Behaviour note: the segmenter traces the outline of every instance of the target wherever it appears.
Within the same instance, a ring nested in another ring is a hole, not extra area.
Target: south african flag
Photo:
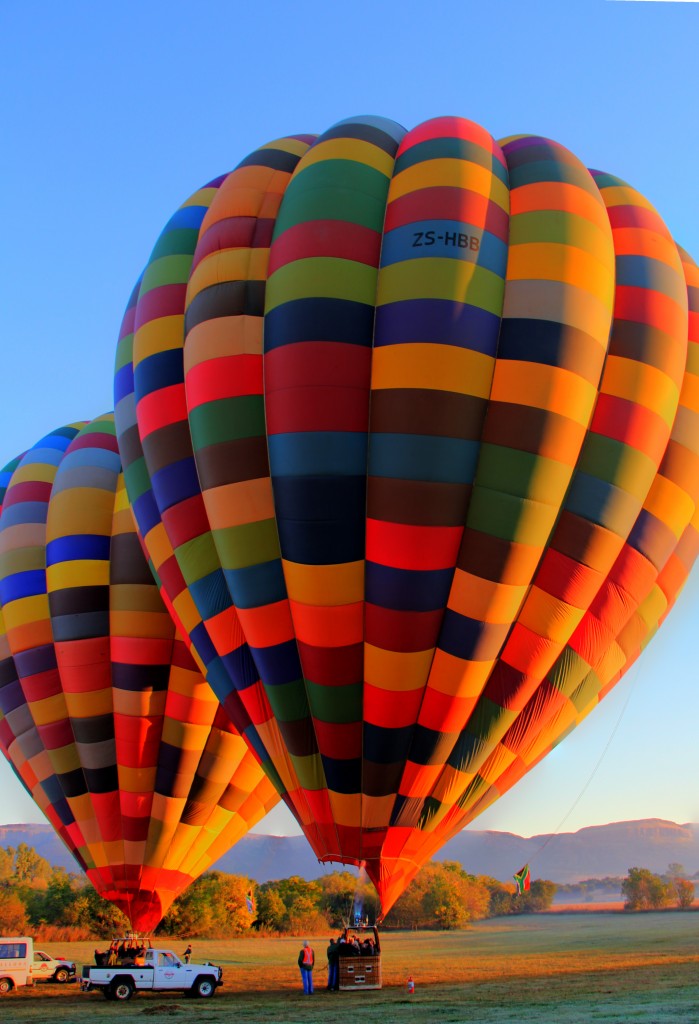
[[[513,876],[517,886],[518,894],[523,895],[525,891],[530,891],[530,872],[529,865],[526,864]]]

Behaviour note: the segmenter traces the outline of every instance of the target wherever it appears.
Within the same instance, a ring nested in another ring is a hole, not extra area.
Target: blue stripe
[[[365,593],[367,602],[379,606],[404,611],[424,612],[444,608],[447,602],[453,576],[453,569],[429,570],[407,570],[390,567],[366,561]]]
[[[335,432],[331,431],[276,434],[268,437],[269,458],[272,477],[320,476],[351,477],[365,474],[367,458],[367,434],[363,432]]]
[[[474,479],[480,446],[479,442],[457,438],[423,435],[376,433],[371,435],[369,450],[369,476],[376,477],[460,484],[469,484]]]
[[[451,220],[424,220],[396,228],[384,234],[381,251],[381,268],[411,259],[430,258],[445,258],[475,263],[504,279],[507,260],[507,245],[493,234],[466,222]],[[471,238],[476,240],[477,248],[472,248]]]
[[[191,456],[166,466],[154,473],[151,478],[151,484],[157,505],[162,512],[200,493],[200,486],[194,460]]]
[[[12,526],[26,524],[46,524],[48,508],[48,502],[26,501],[15,504],[3,506],[2,515],[2,529]]]
[[[265,686],[281,686],[300,679],[303,675],[300,664],[296,640],[294,639],[275,645],[262,648],[250,648],[260,677],[263,681]]]
[[[114,374],[114,403],[116,407],[125,398],[132,394],[134,390],[134,377],[133,364],[129,362]]]
[[[287,302],[266,313],[264,319],[264,351],[268,352],[284,345],[307,341],[339,342],[370,347],[373,335],[374,317],[374,306],[340,299],[318,298],[304,298]]]
[[[231,607],[231,600],[223,571],[219,568],[200,579],[188,583],[187,588],[194,602],[199,613],[203,619],[211,618]]]
[[[111,548],[111,537],[98,535],[70,535],[72,536],[61,537],[49,542],[46,547],[46,564],[49,566],[67,561],[80,560],[89,560],[104,561],[109,560]]]
[[[236,606],[243,609],[256,608],[281,601],[287,597],[285,582],[280,559],[275,560],[234,570],[224,569],[224,575],[231,595]]]
[[[147,490],[132,503],[132,510],[136,521],[138,525],[138,531],[145,538],[152,528],[161,522],[161,516],[156,504],[154,496],[151,490]]]
[[[0,603],[6,605],[13,601],[46,593],[46,575],[43,569],[19,572],[0,580]]]
[[[184,380],[184,370],[182,349],[173,349],[168,351],[154,354],[141,361],[134,369],[133,373],[134,387],[134,392],[138,400],[154,392],[173,385],[181,384]]]
[[[586,520],[608,528],[619,536],[625,531],[626,524],[634,522],[640,510],[640,500],[608,482],[583,472],[578,471],[575,476],[565,502],[566,510]]]
[[[495,357],[497,350],[500,327],[500,317],[483,309],[463,303],[440,299],[411,299],[380,306],[376,308],[375,347],[392,344],[413,343],[436,343],[453,345]]]
[[[170,219],[161,233],[161,238],[170,231],[189,228],[194,229],[199,229],[208,210],[208,206],[188,205],[177,210]]]
[[[358,560],[364,557],[366,490],[366,477],[315,478],[277,477],[273,484],[281,551],[286,559],[306,564],[332,564]]]

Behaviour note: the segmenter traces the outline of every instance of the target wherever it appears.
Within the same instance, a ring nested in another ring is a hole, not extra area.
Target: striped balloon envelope
[[[112,414],[57,430],[4,469],[0,484],[0,746],[20,779],[99,892],[125,912],[135,930],[148,931],[159,922],[174,898],[250,829],[278,801],[277,793],[216,699],[163,604],[138,539],[123,482]]]
[[[564,146],[539,136],[517,136],[498,142],[473,121],[439,117],[408,131],[380,117],[343,120],[318,137],[292,136],[264,146],[190,198],[169,221],[127,306],[116,361],[115,414],[128,491],[141,536],[177,621],[189,636],[223,705],[268,768],[320,859],[365,865],[387,910],[427,858],[523,775],[591,710],[637,657],[673,604],[696,556],[699,471],[697,271],[647,199],[614,175],[589,170]]]

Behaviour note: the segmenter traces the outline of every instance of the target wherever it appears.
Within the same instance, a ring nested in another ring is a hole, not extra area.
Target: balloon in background
[[[112,414],[52,433],[5,470],[0,533],[0,601],[3,616],[0,643],[0,742],[14,769],[98,891],[122,909],[137,931],[152,930],[185,887],[224,853],[278,802],[275,791],[206,683],[161,600],[138,539],[123,483]]]
[[[321,860],[365,864],[386,911],[429,856],[516,781],[590,711],[630,665],[671,607],[697,553],[697,271],[646,198],[612,175],[589,171],[563,145],[532,135],[496,142],[482,127],[458,117],[436,118],[410,131],[379,117],[342,121],[319,137],[289,137],[263,147],[190,198],[165,227],[126,310],[116,361],[115,414],[130,501],[153,569],[225,708],[268,768]]]

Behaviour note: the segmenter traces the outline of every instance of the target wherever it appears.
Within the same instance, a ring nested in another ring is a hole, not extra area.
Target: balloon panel
[[[276,803],[276,793],[212,692],[174,626],[143,555],[126,495],[112,415],[49,435],[8,471],[0,525],[0,597],[3,617],[1,702],[3,751],[100,894],[117,904],[140,932],[155,926],[179,892],[221,855]]]
[[[167,226],[129,303],[117,356],[116,415],[129,495],[153,569],[217,694],[301,824],[319,858],[365,864],[387,909],[430,855],[542,757],[617,681],[665,616],[695,559],[698,432],[693,402],[696,272],[648,201],[613,175],[587,170],[574,154],[550,139],[521,135],[497,142],[481,127],[460,117],[438,118],[410,130],[373,116],[342,121],[320,136],[280,139],[250,155],[201,200],[197,192]],[[202,210],[197,239],[174,237],[173,224],[196,205]]]

